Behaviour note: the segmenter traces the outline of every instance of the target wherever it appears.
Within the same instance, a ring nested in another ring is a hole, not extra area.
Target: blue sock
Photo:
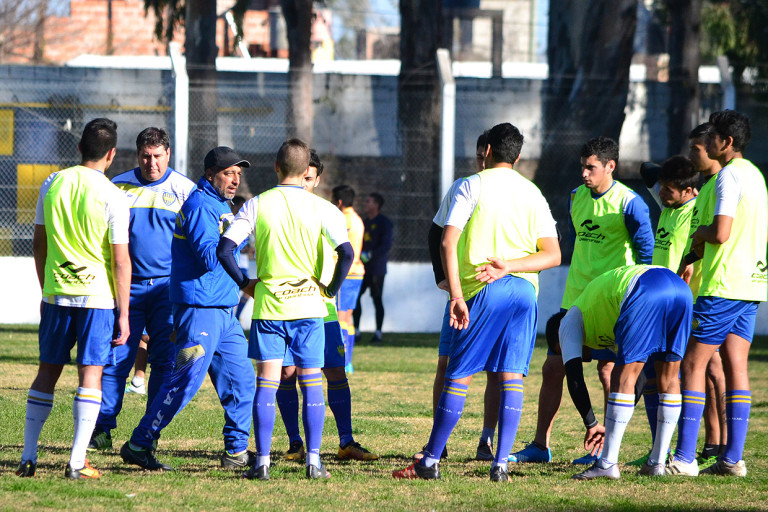
[[[651,385],[647,385],[643,391],[643,396],[646,414],[652,435],[652,442],[655,442],[656,436],[656,428],[658,415],[659,397],[657,388],[655,384]]]
[[[452,431],[455,427],[462,413],[468,387],[467,385],[457,383],[451,380],[446,380],[435,414],[432,431],[421,462],[425,466],[429,467],[438,462]]]
[[[253,404],[253,417],[257,456],[262,457],[260,465],[268,464],[275,421],[275,397],[280,382],[257,377],[256,393]]]
[[[298,392],[296,386],[296,378],[285,381],[281,381],[276,394],[276,399],[286,431],[290,443],[297,441],[302,441],[299,426],[299,403]]]
[[[312,464],[319,467],[319,455],[322,438],[325,414],[325,406],[322,385],[322,375],[320,372],[308,375],[299,375],[298,380],[303,396],[303,402],[302,411],[305,433],[307,444],[307,464]]]
[[[342,447],[353,441],[351,418],[351,394],[347,378],[336,381],[328,381],[328,404],[334,416],[336,422],[340,440],[339,442]]]
[[[701,419],[704,411],[706,393],[686,390],[682,391],[682,407],[678,427],[678,434],[677,445],[674,456],[675,460],[681,460],[686,463],[690,463],[694,461],[696,457],[696,448]]]
[[[509,455],[515,439],[522,413],[523,401],[523,379],[510,379],[500,383],[500,401],[498,431],[499,429],[497,448],[493,463],[494,466],[501,466],[506,469]]]
[[[723,459],[730,464],[738,463],[743,457],[743,452],[748,426],[751,407],[751,392],[748,390],[735,390],[726,392],[726,421],[728,436],[725,452],[723,454]]]
[[[355,342],[355,331],[353,326],[347,326],[347,329],[343,331],[344,338],[345,342],[345,364],[351,364],[352,362],[354,348]]]

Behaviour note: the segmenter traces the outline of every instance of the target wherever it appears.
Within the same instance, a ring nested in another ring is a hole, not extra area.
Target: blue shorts
[[[713,345],[721,345],[725,340],[727,335],[731,333],[743,338],[751,343],[753,338],[758,306],[758,302],[745,301],[708,296],[699,296],[693,308],[693,326],[692,335],[701,343]]]
[[[320,368],[324,366],[324,323],[322,318],[310,318],[295,320],[252,320],[249,343],[248,356],[256,361],[282,360],[286,352],[290,351],[296,366],[303,368]]]
[[[530,282],[518,277],[509,275],[483,287],[480,292],[467,302],[469,310],[469,328],[455,332],[452,343],[450,358],[446,372],[446,379],[457,379],[469,376],[481,371],[521,373],[527,375],[535,341],[537,324],[537,301],[534,287]]]
[[[450,327],[450,301],[446,305],[443,319],[440,334],[438,352],[438,356],[449,356],[450,354],[452,340],[456,331]]]
[[[583,362],[591,362],[592,360],[603,361],[610,361],[612,362],[616,360],[616,354],[609,349],[597,349],[586,347],[589,349],[590,357],[589,359],[584,359]],[[556,355],[548,346],[547,351],[547,355]],[[560,312],[566,312],[567,310],[561,307]]]
[[[60,306],[42,302],[41,319],[39,330],[39,360],[44,363],[61,365],[71,362],[70,351],[77,344],[76,363],[84,365],[104,366],[110,362],[110,350],[116,324],[117,309],[98,309]]]
[[[646,362],[652,354],[661,353],[664,361],[679,361],[684,354],[690,332],[692,317],[693,299],[689,286],[673,272],[664,268],[652,268],[640,275],[634,287],[624,299],[614,330],[617,351],[616,364],[624,364],[638,362]]]
[[[325,341],[324,360],[323,368],[345,367],[345,350],[341,328],[338,321],[330,321],[324,323],[324,337]],[[286,347],[285,355],[283,359],[283,366],[295,366],[295,362],[292,354]]]
[[[354,310],[356,306],[362,285],[363,281],[363,276],[349,276],[343,281],[337,296],[337,307],[338,311]]]

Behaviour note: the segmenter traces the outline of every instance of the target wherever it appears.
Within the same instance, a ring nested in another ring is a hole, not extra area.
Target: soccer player
[[[313,479],[331,477],[319,459],[325,410],[320,369],[324,364],[324,334],[323,319],[328,313],[323,297],[335,297],[351,265],[354,253],[348,239],[343,215],[335,206],[301,188],[309,166],[310,148],[300,139],[289,139],[282,144],[276,158],[277,186],[247,201],[231,226],[222,237],[217,254],[224,267],[238,286],[254,297],[254,310],[249,343],[249,356],[257,362],[257,383],[253,414],[257,453],[255,464],[243,474],[248,479],[268,480],[272,434],[275,420],[275,398],[280,382],[282,363],[286,350],[290,351],[297,366],[298,380],[304,399],[302,412],[307,440],[306,477]],[[250,280],[239,271],[233,252],[252,232],[255,236],[255,256],[258,275],[256,280]],[[321,241],[324,237],[339,255],[330,283],[326,286],[318,283],[322,262]]]
[[[55,386],[65,366],[70,360],[70,350],[77,343],[78,385],[73,404],[74,438],[65,477],[71,479],[96,479],[101,473],[89,464],[84,456],[102,403],[102,370],[109,360],[110,345],[117,347],[125,344],[129,335],[129,302],[131,275],[128,230],[129,218],[128,205],[122,193],[104,175],[116,155],[117,125],[109,119],[97,118],[86,124],[78,145],[82,157],[81,164],[52,174],[42,184],[37,202],[33,240],[33,253],[38,279],[43,293],[39,334],[40,366],[28,394],[21,464],[16,471],[17,477],[35,476],[40,433],[52,409]]]
[[[344,215],[350,242],[355,252],[354,259],[347,278],[343,282],[337,298],[337,305],[339,321],[344,338],[345,352],[345,370],[348,375],[354,372],[352,359],[356,333],[353,318],[353,312],[358,300],[365,272],[364,266],[360,258],[362,247],[365,227],[363,221],[353,208],[355,193],[353,189],[347,185],[341,185],[333,188],[332,193],[332,203],[340,209]]]
[[[557,330],[570,395],[587,428],[584,446],[596,454],[603,443],[602,456],[586,471],[574,475],[573,479],[588,480],[599,478],[619,479],[618,456],[622,437],[633,413],[635,401],[635,384],[647,361],[655,361],[660,397],[655,439],[649,458],[638,474],[659,476],[664,474],[664,460],[679,416],[681,403],[679,369],[690,331],[693,299],[690,289],[673,271],[661,266],[633,265],[608,271],[592,281],[563,316],[558,330],[549,326],[548,344]],[[582,356],[584,347],[614,350],[616,355],[604,425],[596,421],[583,375]],[[553,343],[552,351],[556,352],[557,343]]]
[[[328,404],[334,416],[339,436],[339,446],[337,457],[343,460],[349,459],[366,461],[377,460],[379,456],[362,447],[353,437],[351,419],[351,395],[349,385],[345,371],[344,340],[337,313],[335,300],[326,298],[327,315],[324,319],[324,332],[325,344],[323,373],[328,381]],[[289,439],[289,449],[284,455],[285,460],[302,460],[305,456],[305,447],[299,431],[298,396],[296,385],[296,368],[291,351],[286,350],[282,368],[281,379],[276,398]],[[310,163],[302,182],[302,189],[312,193],[319,184],[324,166],[314,149],[310,151]],[[333,249],[323,240],[321,283],[328,283],[332,278],[335,262],[333,258]]]
[[[570,229],[575,238],[574,250],[566,282],[561,308],[567,311],[592,279],[611,269],[636,263],[651,263],[654,239],[647,206],[638,195],[613,177],[618,164],[619,152],[618,143],[607,137],[596,137],[588,141],[581,149],[581,163],[583,184],[571,192],[570,211]],[[549,443],[553,425],[562,397],[562,385],[565,374],[562,359],[559,355],[548,353],[542,369],[543,379],[539,394],[537,426],[534,441],[523,449],[510,457],[511,462],[550,462],[552,458]],[[608,350],[591,351],[591,357],[598,361],[598,371],[606,402],[610,383],[610,376],[615,355]],[[573,464],[592,464],[597,458],[591,454],[575,459]]]
[[[753,334],[758,303],[766,299],[766,234],[768,230],[768,195],[763,174],[741,155],[751,139],[750,120],[743,114],[728,109],[710,115],[711,132],[708,137],[707,154],[723,166],[715,179],[714,194],[697,201],[701,222],[692,236],[692,246],[697,255],[702,256],[702,279],[694,309],[694,326],[682,367],[683,391],[683,408],[679,425],[676,452],[667,465],[667,474],[694,476],[699,474],[695,451],[706,391],[705,370],[713,353],[720,348],[726,378],[726,416],[728,438],[725,450],[716,463],[701,472],[712,474],[746,476],[747,470],[743,455],[751,405],[747,360]]]
[[[389,254],[392,244],[393,225],[389,218],[379,212],[384,204],[384,199],[380,194],[373,192],[365,199],[363,210],[365,215],[364,224],[365,229],[361,257],[364,264],[365,273],[362,285],[353,314],[355,332],[359,334],[359,326],[361,314],[361,299],[366,290],[370,289],[370,294],[374,304],[375,312],[376,329],[370,341],[375,343],[383,340],[382,329],[384,317],[383,294],[383,285],[386,274]]]
[[[499,399],[498,376],[495,372],[486,372],[487,380],[484,397],[484,418],[483,427],[476,452],[476,460],[493,460],[493,442],[498,416]],[[436,283],[439,289],[449,291],[440,255],[440,247],[446,218],[453,199],[465,178],[460,178],[454,182],[442,200],[441,204],[433,220],[428,237],[428,244]],[[438,353],[438,360],[433,389],[433,417],[435,413],[444,385],[445,373],[448,362],[453,331],[450,325],[449,301],[445,309],[439,340]],[[487,130],[478,137],[476,145],[476,160],[477,172],[482,172],[485,167],[484,159],[487,146]],[[419,460],[423,455],[423,451],[416,454],[415,458]],[[447,457],[447,447],[441,455],[441,459]]]
[[[165,130],[150,126],[138,134],[136,141],[138,167],[118,175],[111,181],[125,193],[130,205],[129,248],[132,264],[130,323],[131,335],[126,344],[113,350],[113,358],[105,368],[102,377],[102,405],[89,446],[90,450],[104,450],[112,448],[111,431],[117,427],[117,417],[121,410],[128,377],[136,359],[142,335],[146,328],[152,342],[148,352],[152,372],[148,384],[148,406],[152,403],[163,381],[173,370],[175,356],[170,337],[173,330],[173,322],[169,292],[171,265],[171,244],[176,216],[184,202],[195,187],[192,181],[169,167],[171,150],[169,136]]]
[[[163,430],[194,396],[208,373],[225,411],[224,442],[226,452],[222,457],[223,467],[244,467],[248,461],[247,447],[251,421],[250,415],[255,387],[255,373],[247,355],[247,343],[235,312],[239,299],[238,288],[230,279],[216,258],[216,250],[221,234],[234,218],[229,203],[235,195],[241,178],[242,169],[251,165],[230,148],[220,146],[208,152],[204,160],[205,172],[177,216],[171,249],[170,299],[173,305],[175,364],[174,372],[163,381],[160,389],[128,441],[122,447],[120,453],[125,462],[150,470],[172,470],[171,466],[159,462],[155,456],[153,446]]]
[[[536,186],[512,168],[519,158],[524,136],[509,122],[494,126],[488,133],[485,170],[464,180],[454,198],[445,224],[441,252],[450,294],[450,326],[457,330],[452,341],[444,387],[433,421],[433,428],[422,459],[402,470],[393,472],[393,478],[440,479],[439,460],[448,439],[461,415],[468,387],[473,375],[479,371],[498,372],[500,384],[499,430],[498,446],[490,472],[491,481],[507,481],[507,460],[521,416],[523,396],[523,377],[527,372],[536,336],[538,271],[560,264],[560,252],[555,223],[545,199]]]

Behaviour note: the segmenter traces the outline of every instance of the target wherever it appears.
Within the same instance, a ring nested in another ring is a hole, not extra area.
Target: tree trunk
[[[699,115],[701,96],[698,77],[698,71],[700,63],[700,37],[702,0],[667,0],[669,12],[669,43],[670,65],[669,71],[670,99],[668,110],[668,156],[687,152],[687,137],[691,130],[699,124]]]
[[[312,19],[312,0],[281,0],[280,3],[286,23],[287,34],[289,46],[289,71],[288,75],[290,95],[290,106],[288,110],[288,120],[287,136],[292,137],[299,137],[311,144],[313,136],[313,79],[310,42]]]
[[[550,3],[548,46],[549,76],[543,88],[543,143],[536,181],[548,200],[561,231],[561,249],[568,260],[573,246],[567,231],[569,191],[580,184],[579,155],[581,146],[591,137],[602,135],[613,138],[618,141],[624,119],[629,83],[629,69],[633,53],[633,41],[637,20],[637,0],[564,0]]]
[[[202,164],[205,154],[218,145],[217,92],[217,78],[215,61],[218,51],[215,43],[217,21],[216,0],[187,0],[185,25],[186,31],[185,45],[186,67],[189,78],[189,150],[188,157],[190,178],[195,179],[203,174]]]

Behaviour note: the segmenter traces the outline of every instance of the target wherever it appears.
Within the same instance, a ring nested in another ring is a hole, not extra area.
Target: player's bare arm
[[[536,272],[560,265],[561,255],[558,239],[553,237],[545,237],[537,240],[537,252],[523,257],[510,260],[501,260],[495,257],[488,257],[489,264],[479,266],[475,269],[478,273],[476,279],[487,283],[491,283],[513,272]]]
[[[451,327],[461,330],[467,327],[469,323],[469,312],[463,297],[460,282],[459,265],[458,261],[457,248],[458,241],[461,234],[461,230],[454,226],[448,225],[444,228],[441,245],[441,256],[447,279],[451,303],[450,308],[450,323]]]
[[[702,243],[721,244],[725,243],[730,237],[733,221],[732,217],[724,215],[715,215],[711,225],[703,226],[699,226],[695,232],[691,236],[694,246]]]
[[[33,256],[34,258],[36,271],[41,289],[43,290],[45,274],[45,264],[47,256],[47,236],[45,226],[37,224],[35,226],[33,237]]]
[[[127,341],[130,332],[129,325],[129,312],[130,292],[132,268],[128,246],[128,244],[111,244],[112,256],[112,272],[118,312],[118,337],[112,340],[113,346],[124,345]]]

